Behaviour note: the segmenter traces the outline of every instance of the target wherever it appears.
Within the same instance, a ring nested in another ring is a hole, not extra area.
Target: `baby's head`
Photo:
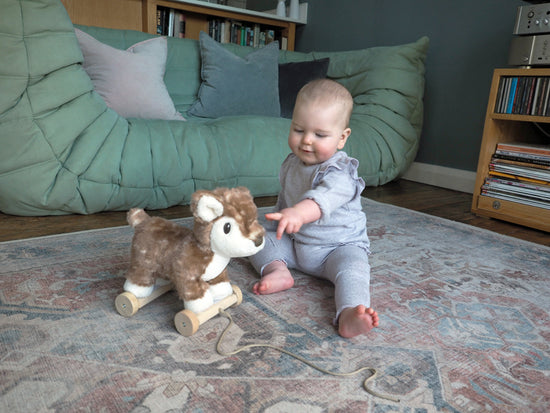
[[[298,93],[295,106],[306,105],[317,106],[325,108],[330,107],[341,112],[339,120],[343,123],[343,128],[347,127],[350,119],[353,107],[353,99],[349,91],[339,83],[333,80],[324,78],[312,81],[303,86]]]
[[[348,125],[353,107],[353,99],[350,93],[345,87],[330,79],[319,79],[308,83],[299,92],[296,100],[288,142],[291,149],[304,163],[310,165],[324,162],[334,155],[338,150],[343,148],[351,132]]]

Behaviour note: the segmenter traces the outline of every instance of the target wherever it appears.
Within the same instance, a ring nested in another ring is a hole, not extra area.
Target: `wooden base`
[[[174,318],[175,326],[179,333],[185,336],[190,336],[197,332],[200,325],[219,314],[221,309],[225,310],[230,307],[240,305],[243,299],[242,292],[239,287],[232,285],[233,294],[216,303],[206,310],[200,313],[194,313],[189,310],[183,310],[177,313]],[[115,306],[120,315],[130,317],[137,313],[138,310],[160,296],[173,289],[172,283],[156,287],[152,294],[144,298],[138,298],[130,292],[124,292],[118,295],[115,300]]]

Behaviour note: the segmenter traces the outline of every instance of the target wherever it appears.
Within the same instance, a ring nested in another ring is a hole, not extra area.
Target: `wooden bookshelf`
[[[143,27],[143,10],[142,0],[61,0],[74,24],[102,27],[125,30],[133,30],[142,31]]]
[[[550,125],[550,116],[539,116],[497,113],[495,109],[498,97],[498,91],[501,77],[510,76],[532,76],[539,77],[550,76],[550,69],[496,69],[493,74],[484,127],[472,204],[472,210],[475,214],[503,220],[545,231],[550,232],[550,209],[541,208],[491,197],[482,194],[482,187],[489,174],[489,164],[499,142],[507,142],[518,141],[528,143],[548,143],[549,139],[536,127],[534,123]]]
[[[277,40],[283,37],[287,38],[287,50],[294,50],[295,45],[296,25],[305,24],[305,21],[295,20],[264,12],[260,12],[201,1],[163,0],[61,0],[68,12],[73,23],[78,24],[128,30],[136,30],[157,34],[157,25],[156,16],[158,7],[167,7],[185,12],[186,28],[185,38],[198,39],[200,30],[208,32],[208,21],[213,18],[239,21],[245,24],[259,24],[263,28],[275,30]]]

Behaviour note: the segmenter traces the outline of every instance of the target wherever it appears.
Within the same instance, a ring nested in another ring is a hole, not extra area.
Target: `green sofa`
[[[49,215],[75,213],[87,214],[110,210],[124,210],[134,207],[154,209],[189,203],[191,195],[196,189],[246,185],[254,196],[276,195],[279,189],[278,174],[280,165],[288,153],[287,140],[290,119],[259,116],[231,116],[214,119],[199,119],[187,116],[186,111],[196,99],[201,80],[199,42],[194,40],[169,38],[165,83],[176,108],[188,121],[126,119],[111,110],[94,90],[90,79],[82,67],[83,57],[70,20],[62,4],[57,0],[2,0],[0,25],[0,212],[17,215]],[[352,134],[344,150],[360,161],[359,173],[369,186],[381,185],[394,179],[407,170],[417,152],[423,117],[424,63],[429,39],[423,38],[411,44],[343,52],[305,53],[280,51],[279,63],[331,58],[327,76],[344,84],[354,96],[355,106],[351,121]],[[146,33],[82,27],[87,32],[102,42],[123,49],[152,36]],[[226,45],[233,53],[243,56],[252,50],[246,47]]]

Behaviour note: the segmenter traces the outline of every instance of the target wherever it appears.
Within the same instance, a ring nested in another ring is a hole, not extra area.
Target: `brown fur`
[[[197,216],[197,205],[201,197],[206,194],[213,196],[223,204],[223,217],[233,217],[238,223],[241,233],[254,241],[256,246],[261,244],[265,232],[257,220],[257,209],[247,188],[240,187],[231,189],[219,188],[212,191],[199,190],[193,194],[191,204],[194,220],[193,231],[162,218],[149,216],[142,209],[133,209],[128,212],[128,223],[135,228],[131,251],[131,264],[125,278],[140,286],[150,286],[154,284],[157,277],[172,281],[182,301],[193,300],[203,297],[210,285],[229,280],[226,268],[215,278],[208,282],[203,281],[201,277],[214,255],[210,246],[210,235],[212,227],[218,218],[208,222]]]

